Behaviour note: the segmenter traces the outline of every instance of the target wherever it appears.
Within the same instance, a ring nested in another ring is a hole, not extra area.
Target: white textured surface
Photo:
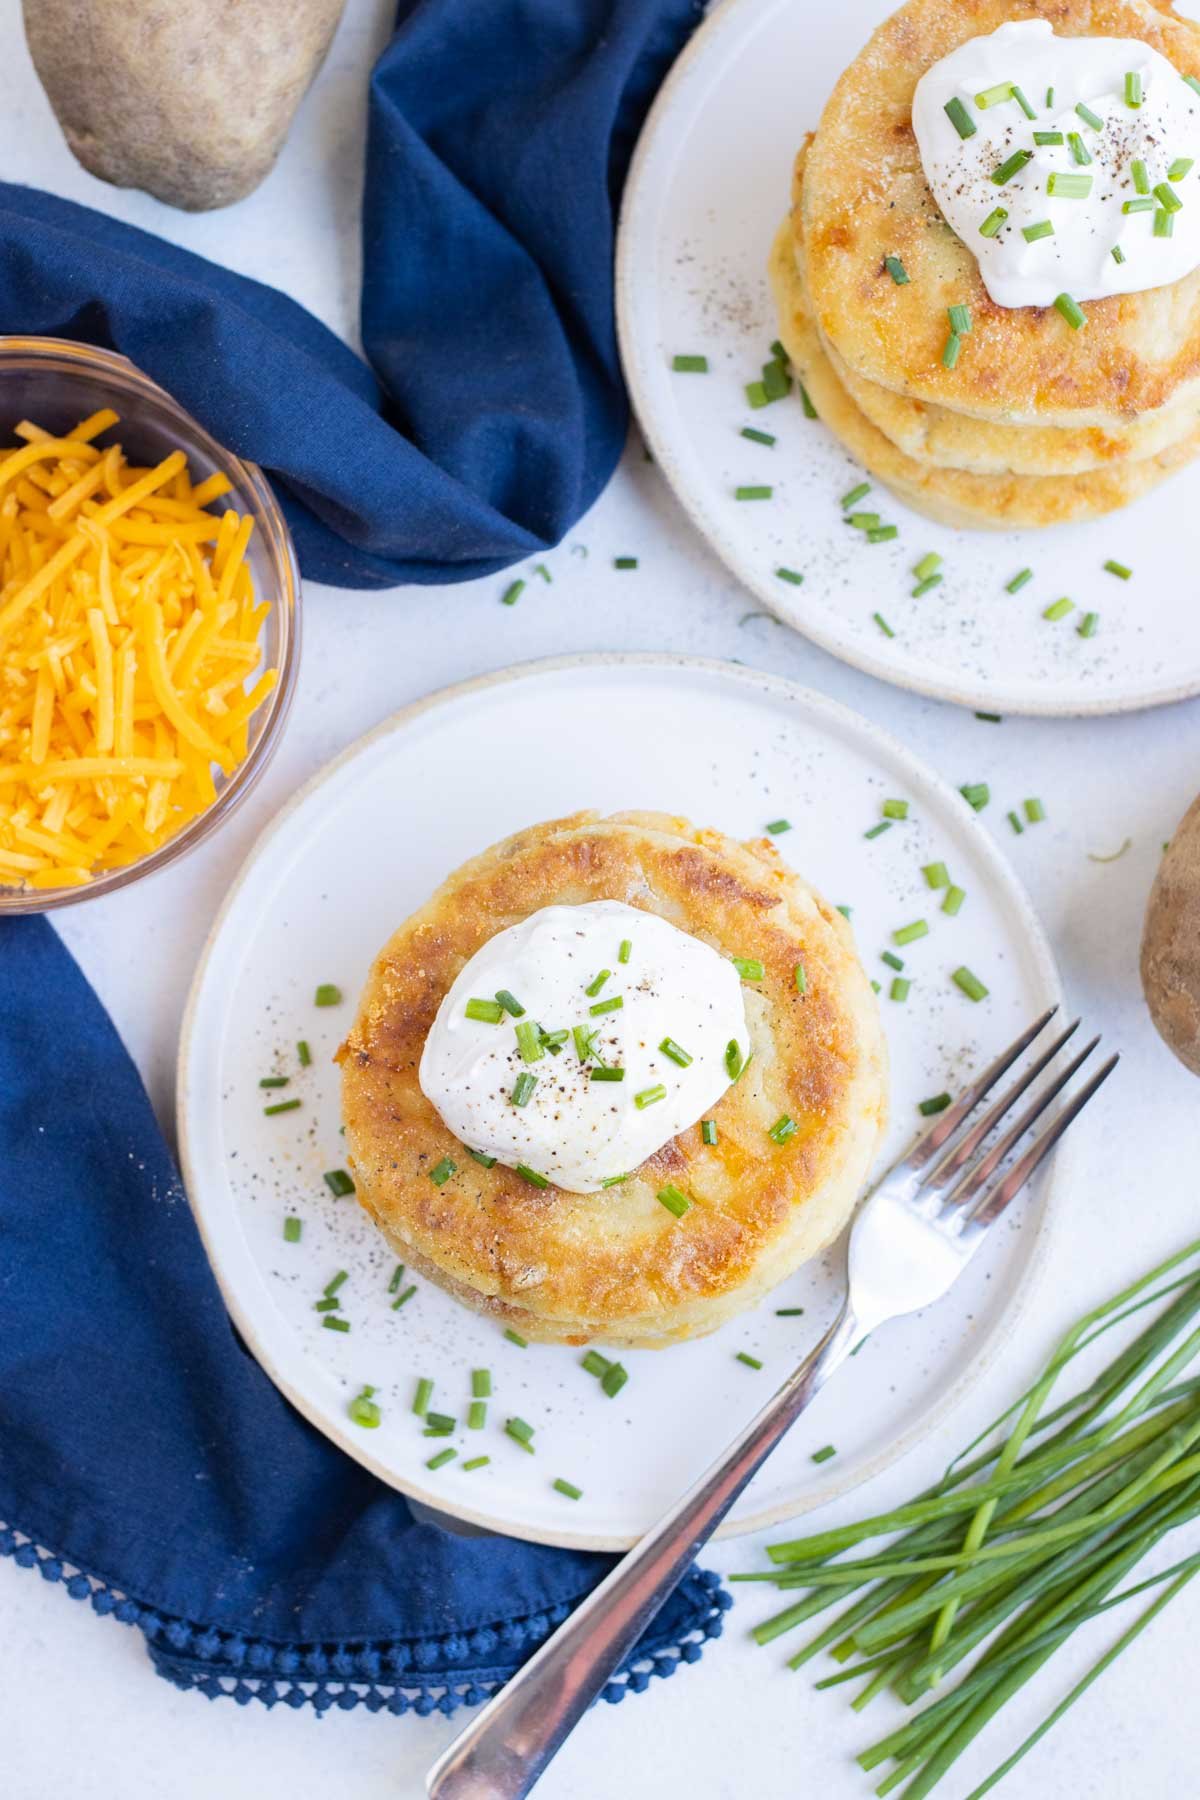
[[[1196,1086],[1153,1037],[1138,993],[1136,955],[1144,899],[1162,844],[1196,789],[1198,704],[1106,721],[1009,721],[999,728],[848,671],[765,619],[739,624],[749,602],[686,527],[676,506],[636,447],[618,479],[570,542],[590,549],[586,560],[565,546],[553,555],[554,587],[533,586],[515,610],[497,606],[501,584],[368,595],[308,589],[304,672],[289,735],[261,788],[218,841],[154,883],[60,917],[62,930],[115,1015],[165,1120],[170,1111],[173,1055],[183,995],[208,924],[253,835],[300,781],[350,738],[409,699],[471,673],[570,649],[700,650],[788,673],[878,719],[954,782],[986,777],[1003,801],[1040,793],[1049,821],[1012,842],[998,803],[985,814],[1032,890],[1076,1004],[1125,1051],[1105,1108],[1090,1120],[1055,1264],[1009,1362],[939,1436],[869,1491],[880,1507],[916,1488],[1025,1376],[1071,1313],[1195,1230]],[[453,1731],[446,1721],[241,1709],[176,1693],[152,1675],[139,1640],[7,1562],[0,1563],[0,1722],[5,1800],[211,1800],[270,1800],[339,1791],[361,1800],[418,1800],[425,1768]],[[548,1800],[865,1798],[871,1788],[849,1757],[888,1722],[881,1701],[864,1722],[744,1639],[770,1603],[740,1600],[723,1642],[672,1681],[587,1719],[538,1792]],[[357,285],[356,208],[364,74],[387,29],[389,0],[355,0],[277,169],[256,196],[228,214],[193,220],[92,182],[70,160],[27,62],[12,0],[0,10],[0,65],[5,69],[0,158],[5,174],[86,201],[277,282],[349,334]],[[1194,1596],[1170,1609],[1001,1789],[1025,1800],[1145,1800],[1195,1793],[1200,1744],[1192,1695],[1200,1672]],[[959,1800],[1059,1696],[1087,1658],[1072,1645],[990,1733],[944,1792]],[[708,1561],[727,1570],[753,1566],[758,1546],[751,1540],[714,1549]],[[1111,867],[1088,862],[1087,851],[1114,851],[1128,835],[1133,847]],[[614,554],[639,555],[636,574],[612,572]],[[827,1518],[851,1517],[857,1502],[842,1502]]]

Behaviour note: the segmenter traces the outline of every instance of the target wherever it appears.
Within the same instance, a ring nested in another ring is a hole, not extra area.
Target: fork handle
[[[759,1413],[693,1487],[621,1561],[578,1608],[455,1739],[430,1771],[426,1787],[431,1800],[524,1800],[571,1731],[682,1579],[692,1561],[785,1433],[828,1378],[866,1334],[846,1303],[829,1331]]]

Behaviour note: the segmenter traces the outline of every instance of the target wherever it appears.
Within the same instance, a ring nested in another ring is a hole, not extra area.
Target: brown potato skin
[[[1141,949],[1141,981],[1152,1019],[1164,1042],[1190,1071],[1200,1075],[1200,796],[1181,820],[1164,854],[1148,900]]]

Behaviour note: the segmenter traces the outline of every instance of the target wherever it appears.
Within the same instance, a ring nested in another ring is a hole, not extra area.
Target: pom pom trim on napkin
[[[158,1612],[42,1548],[17,1528],[0,1523],[0,1555],[60,1586],[68,1598],[89,1603],[96,1614],[140,1629],[157,1672],[181,1690],[199,1692],[209,1699],[231,1698],[243,1706],[256,1699],[265,1705],[312,1706],[319,1714],[335,1706],[344,1712],[362,1704],[371,1712],[453,1715],[462,1705],[478,1705],[504,1684],[514,1670],[574,1609],[565,1604],[491,1626],[412,1641],[279,1644],[204,1627]],[[651,1630],[600,1696],[610,1704],[644,1691],[654,1677],[670,1678],[681,1664],[699,1661],[706,1641],[720,1637],[732,1598],[713,1572],[692,1569],[675,1594],[685,1613],[682,1631],[675,1620],[660,1633]],[[475,1658],[469,1671],[457,1666]]]

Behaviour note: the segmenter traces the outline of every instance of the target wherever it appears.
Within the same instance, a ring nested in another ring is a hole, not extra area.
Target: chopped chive
[[[604,1082],[622,1082],[625,1078],[625,1071],[623,1067],[617,1066],[598,1066],[591,1069],[589,1079],[593,1081]]]
[[[435,1186],[441,1187],[445,1185],[456,1171],[458,1167],[451,1158],[447,1156],[441,1159],[433,1169],[429,1171],[429,1177]]]
[[[983,110],[1014,98],[1015,84],[1009,80],[992,86],[973,96],[976,106]]]
[[[666,1098],[667,1092],[666,1088],[663,1084],[659,1083],[640,1091],[634,1096],[635,1106],[638,1110],[644,1110],[650,1106],[659,1102]]]
[[[817,412],[805,387],[801,381],[797,385],[804,413],[807,418],[815,421],[818,417]]]
[[[445,1432],[451,1432],[455,1430],[458,1422],[455,1416],[436,1411],[426,1410],[424,1416],[427,1427]]]
[[[1148,195],[1124,201],[1122,205],[1122,213],[1126,215],[1149,212],[1153,212],[1155,208],[1155,202],[1152,196]]]
[[[869,543],[873,544],[891,540],[897,537],[899,528],[894,524],[886,524],[867,529],[867,539]]]
[[[794,985],[797,992],[802,995],[807,992],[807,979],[805,967],[801,961],[794,966]]]
[[[882,991],[880,983],[876,979],[871,979],[870,984],[872,991],[877,995]]]
[[[801,1307],[789,1307],[787,1308],[775,1309],[775,1316],[791,1317],[792,1316],[803,1316],[806,1310]]]
[[[492,1390],[491,1371],[486,1368],[471,1370],[471,1392],[473,1397],[479,1399],[485,1399],[491,1396]]]
[[[768,401],[772,402],[782,398],[791,390],[791,379],[786,367],[777,358],[763,365],[762,371],[762,384]]]
[[[1068,293],[1062,293],[1055,298],[1054,305],[1060,314],[1073,329],[1079,329],[1086,324],[1086,316],[1076,301]]]
[[[707,356],[700,354],[676,354],[672,361],[672,369],[676,372],[699,373],[709,373],[709,366]]]
[[[453,1448],[445,1448],[427,1460],[425,1467],[431,1471],[435,1471],[456,1458],[458,1452]]]
[[[543,1057],[544,1051],[538,1027],[532,1020],[522,1019],[514,1028],[518,1048],[523,1061],[529,1063],[539,1060]]]
[[[747,485],[734,488],[734,497],[736,501],[759,501],[772,499],[773,493],[773,487],[768,485]]]
[[[774,360],[785,365],[789,364],[789,358],[786,350],[781,341],[775,339],[770,346],[770,354]]]
[[[1087,611],[1077,628],[1078,635],[1084,638],[1090,638],[1096,635],[1099,616],[1096,611]]]
[[[953,972],[952,979],[964,994],[974,1002],[980,1002],[988,996],[989,990],[967,966],[961,966]]]
[[[1074,131],[1067,133],[1067,141],[1071,151],[1074,163],[1081,166],[1091,164],[1093,159],[1084,142],[1080,133]]]
[[[948,887],[950,883],[949,873],[946,864],[941,861],[922,866],[922,872],[925,878],[927,886],[931,889],[940,889]]]
[[[535,1429],[519,1416],[513,1416],[505,1421],[504,1432],[524,1448],[532,1452],[533,1448],[532,1441]]]
[[[1152,191],[1162,207],[1170,213],[1179,212],[1182,208],[1183,203],[1169,182],[1165,181],[1154,186]]]
[[[336,1197],[340,1198],[353,1194],[356,1190],[354,1181],[345,1169],[336,1169],[325,1172],[323,1178],[331,1193]]]
[[[516,1107],[524,1107],[531,1098],[538,1084],[538,1077],[526,1070],[517,1075],[510,1097],[512,1104]]]
[[[515,1018],[523,1017],[526,1009],[520,1004],[509,990],[505,989],[496,991],[495,1000],[506,1013]]]
[[[547,1189],[550,1184],[549,1179],[523,1163],[519,1163],[515,1168],[515,1172],[531,1185],[541,1189]]]
[[[1019,835],[1023,834],[1024,827],[1018,814],[1011,809],[1006,816],[1015,835]]]
[[[907,820],[909,803],[902,799],[888,799],[883,802],[882,813],[885,818],[892,820]]]
[[[289,1084],[289,1078],[278,1076],[261,1078],[258,1084],[261,1089],[275,1089],[280,1088]]]
[[[405,1272],[405,1267],[404,1263],[398,1263],[389,1281],[387,1290],[388,1294],[395,1294],[399,1288]]]
[[[485,1427],[487,1416],[487,1405],[485,1400],[480,1399],[470,1401],[467,1418],[467,1428],[471,1430],[479,1430]]]
[[[865,831],[863,835],[866,840],[873,840],[892,828],[892,821],[884,820]]]
[[[577,1025],[572,1028],[572,1034],[577,1055],[580,1061],[584,1062],[596,1056],[595,1041],[599,1031],[599,1027],[589,1028],[581,1025]]]
[[[761,379],[746,384],[744,391],[747,400],[752,409],[760,409],[769,403],[765,387]]]
[[[701,1121],[701,1133],[702,1141],[705,1145],[712,1146],[716,1145],[718,1141],[718,1128],[715,1120],[710,1119]]]
[[[765,830],[771,835],[780,835],[792,829],[791,822],[785,818],[780,818],[768,823]]]
[[[1054,106],[1054,102],[1055,88],[1052,86],[1047,86],[1045,103],[1048,109]]]
[[[628,1371],[618,1362],[611,1362],[601,1380],[602,1391],[609,1397],[615,1397],[628,1380]]]
[[[917,584],[911,591],[911,598],[920,598],[943,582],[943,577],[939,572],[928,576],[921,580]]]
[[[842,497],[840,504],[844,512],[855,507],[859,501],[871,492],[871,483],[864,481],[858,484]]]
[[[268,1105],[263,1108],[263,1116],[273,1116],[299,1109],[303,1102],[298,1098],[292,1098],[287,1100]]]
[[[314,1304],[314,1309],[320,1313],[324,1313],[332,1311],[340,1310],[340,1300],[335,1297],[328,1297]]]
[[[1081,102],[1076,104],[1075,109],[1076,114],[1093,129],[1099,131],[1104,129],[1104,120],[1093,111],[1085,103]]]
[[[584,991],[587,996],[593,998],[597,996],[611,975],[611,970],[605,968],[600,970],[591,983],[586,986]]]
[[[502,604],[510,607],[516,604],[527,585],[525,579],[516,579],[507,587],[501,597]]]
[[[1187,75],[1182,77],[1186,85],[1192,88],[1195,93],[1200,94],[1200,79],[1191,75]]]
[[[1022,228],[1022,235],[1027,242],[1035,242],[1054,235],[1054,226],[1050,220],[1044,220]]]
[[[1126,259],[1124,254],[1119,245],[1113,247],[1110,253],[1114,261],[1122,265]]]
[[[364,1386],[359,1394],[348,1404],[347,1412],[352,1421],[364,1428],[376,1428],[380,1425],[382,1416],[380,1407],[373,1398],[376,1391],[373,1386]]]
[[[414,1415],[421,1418],[426,1417],[434,1389],[434,1382],[428,1378],[420,1378],[417,1384],[411,1410]]]
[[[904,946],[929,934],[929,927],[927,921],[920,919],[892,932],[892,940],[898,946]]]
[[[317,1007],[327,1007],[337,1005],[341,1003],[343,996],[339,987],[331,983],[324,983],[317,986],[315,991],[314,1002]]]
[[[822,1463],[836,1456],[836,1448],[832,1445],[826,1445],[811,1455],[811,1461],[816,1464]]]
[[[727,1072],[732,1080],[736,1080],[738,1076],[743,1070],[745,1065],[740,1047],[736,1040],[730,1040],[726,1047],[724,1059]]]
[[[872,616],[874,621],[887,638],[895,638],[895,633],[884,618],[879,612],[875,612]]]
[[[666,1055],[679,1066],[685,1068],[691,1065],[693,1057],[674,1040],[666,1036],[660,1043],[659,1048],[662,1053]]]
[[[638,568],[638,558],[630,556],[622,556],[614,558],[613,565],[615,569],[624,571],[635,570]]]
[[[978,812],[986,806],[990,799],[990,789],[987,783],[964,784],[960,789],[961,793],[971,807]]]
[[[299,1216],[286,1216],[283,1223],[283,1238],[286,1243],[297,1243],[301,1241],[303,1226],[303,1221]]]
[[[881,960],[888,966],[897,971],[902,971],[905,965],[903,959],[896,956],[894,952],[890,951],[884,951],[881,955]]]
[[[1009,181],[1033,159],[1033,151],[1023,148],[1016,151],[993,171],[990,178],[995,185],[1004,185]]]
[[[461,1465],[462,1472],[470,1472],[490,1464],[490,1455],[481,1455],[464,1461]]]
[[[299,1063],[301,1067],[307,1067],[311,1065],[312,1059],[311,1050],[307,1041],[301,1039],[296,1046]]]
[[[1021,108],[1027,119],[1031,120],[1037,116],[1035,111],[1019,86],[1014,84],[1013,91],[1013,97]]]
[[[399,1293],[393,1302],[391,1310],[396,1311],[400,1310],[416,1292],[416,1284],[410,1284]]]
[[[1023,808],[1027,822],[1031,823],[1044,822],[1046,815],[1043,802],[1037,797],[1024,799]]]
[[[589,1373],[599,1379],[606,1373],[611,1364],[609,1360],[594,1350],[588,1350],[581,1359],[581,1366]]]
[[[1092,188],[1093,177],[1089,175],[1053,171],[1047,179],[1046,192],[1051,197],[1081,199],[1089,196]]]
[[[884,258],[884,266],[895,285],[905,285],[909,283],[910,278],[901,259],[894,255],[889,255]]]
[[[1145,161],[1141,159],[1133,159],[1130,164],[1130,173],[1136,194],[1140,196],[1146,196],[1150,194],[1151,188],[1147,167]]]
[[[1162,208],[1158,208],[1155,212],[1153,222],[1153,235],[1157,238],[1169,238],[1173,235],[1174,219],[1173,211]]]
[[[1032,133],[1035,145],[1042,146],[1062,146],[1064,142],[1064,134],[1058,130],[1043,130]]]
[[[325,1312],[321,1322],[323,1327],[342,1333],[348,1333],[351,1329],[349,1321],[336,1315],[333,1311]]]
[[[529,1347],[527,1340],[511,1328],[506,1328],[503,1334],[506,1340],[510,1341],[518,1347],[523,1348]]]
[[[692,1202],[680,1189],[673,1184],[668,1183],[657,1192],[656,1198],[676,1219],[680,1219],[690,1210]]]
[[[1102,566],[1104,570],[1122,580],[1130,580],[1132,573],[1131,568],[1109,558]]]
[[[1173,161],[1168,170],[1168,179],[1172,181],[1181,181],[1194,165],[1194,159],[1188,158],[1178,158]]]
[[[504,1016],[505,1008],[497,999],[469,998],[465,1005],[464,1012],[466,1017],[472,1020],[492,1024],[499,1024]]]
[[[736,1353],[736,1360],[754,1370],[761,1370],[764,1366],[761,1360],[744,1351]]]
[[[1074,608],[1074,603],[1068,597],[1062,597],[1043,610],[1042,616],[1046,621],[1055,622],[1068,615]]]
[[[774,435],[749,427],[743,427],[739,434],[744,438],[771,448],[778,442]]]
[[[1011,595],[1016,593],[1033,578],[1033,572],[1031,568],[1024,568],[1011,578],[1009,582],[1005,584],[1005,591]]]
[[[853,907],[840,903],[836,906],[836,910],[848,921],[852,918]]]
[[[623,939],[619,947],[618,956],[619,963],[623,965],[629,962],[632,950],[632,941],[628,939]]]
[[[962,908],[966,898],[965,890],[952,883],[946,890],[941,909],[945,913],[951,916],[956,916]]]
[[[603,1015],[623,1009],[624,1004],[623,996],[616,995],[602,1001],[598,1001],[589,1007],[589,1015],[594,1017]]]
[[[979,233],[986,238],[994,238],[998,233],[1008,218],[1008,211],[1002,207],[997,207],[991,211],[981,223],[979,229]]]
[[[763,980],[765,971],[763,963],[759,959],[751,958],[743,958],[734,956],[731,960],[740,978],[744,981],[756,982]]]
[[[944,367],[949,370],[955,368],[961,349],[961,337],[951,330],[944,345],[941,359]]]
[[[972,329],[972,321],[969,307],[964,304],[956,303],[947,309],[951,331],[960,336],[969,334]]]
[[[548,584],[553,584],[553,577],[548,567],[545,563],[539,563],[534,566],[534,572]],[[647,457],[649,460],[649,452],[646,452]]]
[[[917,563],[913,565],[912,572],[918,581],[923,581],[938,571],[943,563],[943,557],[937,553],[930,552],[923,555]]]
[[[552,1485],[554,1490],[574,1501],[578,1501],[582,1496],[582,1490],[563,1478],[556,1478]]]
[[[793,585],[801,585],[804,578],[802,574],[789,568],[780,567],[775,570],[776,577]]]
[[[977,128],[961,99],[955,97],[945,104],[944,110],[961,139],[965,140],[976,134]]]
[[[846,523],[852,527],[864,531],[880,524],[882,518],[877,512],[865,511],[854,511],[846,514]]]
[[[485,1154],[477,1150],[469,1149],[468,1153],[474,1161],[483,1167],[489,1169],[495,1166],[497,1158]]]
[[[912,984],[911,979],[899,976],[895,976],[891,982],[889,996],[892,1001],[903,1003],[907,998]]]
[[[784,1113],[768,1130],[767,1135],[778,1145],[784,1144],[798,1129],[797,1123],[789,1116]]]
[[[1124,96],[1126,105],[1131,108],[1139,108],[1143,101],[1143,91],[1141,72],[1129,71],[1125,74],[1124,83]]]
[[[425,1438],[445,1438],[452,1435],[452,1428],[443,1426],[434,1426],[432,1427],[427,1427],[423,1430],[421,1435]]]
[[[918,1103],[918,1110],[920,1114],[926,1117],[934,1116],[948,1108],[951,1103],[951,1097],[949,1093],[943,1093],[923,1100]]]

